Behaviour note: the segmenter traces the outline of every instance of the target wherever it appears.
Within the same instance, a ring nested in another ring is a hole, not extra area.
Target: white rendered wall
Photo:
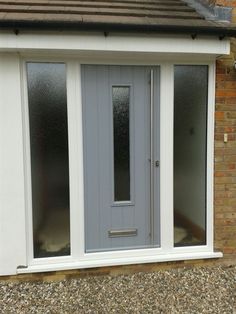
[[[11,274],[15,274],[18,266],[26,264],[26,243],[25,210],[24,172],[23,163],[23,147],[22,124],[21,96],[20,87],[20,69],[19,58],[17,54],[0,55],[0,275]]]

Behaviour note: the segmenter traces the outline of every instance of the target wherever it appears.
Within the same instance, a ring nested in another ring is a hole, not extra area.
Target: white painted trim
[[[25,179],[24,184],[25,184],[26,206],[26,230],[27,244],[26,242],[27,248],[27,260],[28,264],[32,263],[33,259],[33,225],[32,223],[33,219],[32,196],[31,168],[31,161],[30,138],[29,116],[28,99],[27,83],[26,68],[26,64],[22,59],[21,64],[21,78],[22,100],[22,105],[23,127],[23,131],[24,165],[24,175]]]
[[[174,216],[174,202],[173,197],[174,193],[173,176],[173,151],[174,143],[173,137],[174,115],[174,79],[173,64],[168,63],[164,63],[161,65],[160,102],[160,212],[161,246],[166,253],[170,252],[173,247],[174,236],[173,232]]]
[[[31,52],[39,50],[43,51],[54,50],[58,52],[69,51],[92,52],[124,52],[133,54],[137,52],[180,54],[184,53],[191,54],[211,54],[213,55],[230,54],[230,41],[227,39],[219,40],[218,38],[206,37],[198,37],[194,40],[189,35],[177,36],[166,36],[147,34],[140,35],[128,34],[123,35],[117,34],[110,34],[106,38],[103,33],[91,34],[74,33],[74,34],[62,32],[58,33],[23,33],[15,34],[8,32],[2,32],[0,35],[0,51],[4,51],[15,50],[19,51],[24,50],[30,50]]]
[[[67,101],[68,123],[69,154],[69,167],[70,189],[70,222],[71,244],[71,254],[74,258],[78,258],[84,253],[84,223],[83,225],[84,217],[84,211],[79,209],[84,209],[83,171],[83,143],[82,120],[82,106],[81,93],[80,68],[78,62],[74,61],[69,61],[67,64]]]
[[[27,264],[29,260],[33,261],[33,256],[31,256],[32,251],[31,247],[32,247],[33,240],[32,231],[29,227],[28,221],[32,218],[32,203],[31,180],[31,172],[29,172],[30,168],[28,165],[30,165],[30,152],[29,137],[30,139],[29,130],[29,115],[27,103],[28,103],[28,96],[26,83],[25,79],[26,75],[25,76],[26,71],[22,60],[20,60],[21,90],[22,91],[21,96],[22,115],[23,139],[23,145],[24,179],[25,204],[26,226],[26,242]]]
[[[190,260],[205,259],[221,258],[223,255],[219,252],[194,252],[196,253],[181,254],[183,253],[175,254],[167,254],[156,256],[157,255],[152,256],[152,255],[141,257],[136,258],[132,257],[129,258],[125,257],[117,259],[118,258],[114,258],[107,260],[108,259],[103,260],[103,259],[99,260],[85,261],[77,262],[73,261],[66,263],[61,264],[59,263],[53,263],[41,265],[30,266],[26,268],[20,268],[16,270],[18,274],[30,273],[45,272],[58,271],[76,269],[90,268],[108,266],[128,265],[132,264],[161,262],[172,261]]]
[[[84,224],[85,220],[84,209],[84,173],[83,150],[83,128],[82,105],[82,97],[81,74],[81,65],[78,66],[77,76],[75,81],[76,85],[76,100],[73,105],[77,107],[77,120],[75,121],[77,124],[77,135],[78,152],[77,150],[78,157],[77,161],[78,167],[78,188],[77,192],[79,200],[77,205],[79,210],[78,219],[78,223],[79,257],[80,259],[84,255],[85,249],[85,228]]]
[[[156,258],[156,261],[158,261],[159,257],[164,256],[170,254],[174,260],[174,256],[180,254],[188,256],[188,254],[193,254],[201,252],[204,253],[213,253],[213,251],[209,251],[209,248],[206,246],[190,246],[192,247],[173,248],[166,252],[165,248],[151,248],[137,249],[114,251],[94,252],[88,253],[84,253],[78,258],[74,256],[49,257],[47,258],[36,258],[31,262],[29,266],[33,266],[49,264],[64,264],[80,262],[88,263],[92,263],[96,260],[98,262],[102,260],[108,262],[112,259],[117,260],[128,258],[135,260],[137,264],[142,258],[148,259],[148,257],[152,256]]]
[[[206,214],[207,224],[206,223],[207,229],[207,245],[209,249],[213,250],[214,242],[214,137],[215,127],[214,129],[215,121],[215,88],[216,84],[215,79],[215,63],[211,62],[209,65],[208,88],[208,105],[207,138],[207,193],[206,198],[207,196],[207,210]]]

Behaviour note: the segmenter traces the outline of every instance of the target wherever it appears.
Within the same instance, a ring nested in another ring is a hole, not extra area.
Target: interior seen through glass
[[[206,165],[207,143],[207,116],[208,82],[208,66],[186,65],[175,66],[174,75],[174,242],[175,246],[179,246],[202,245],[206,243]]]
[[[30,138],[31,160],[32,193],[34,254],[34,258],[68,255],[70,254],[70,235],[69,212],[69,173],[68,150],[67,111],[66,76],[66,69],[65,64],[53,63],[27,63],[28,102],[29,106]]]
[[[129,130],[130,126],[129,119],[130,95],[130,87],[117,86],[112,88],[113,106],[113,111],[114,145],[114,187],[115,201],[130,201],[130,134]]]

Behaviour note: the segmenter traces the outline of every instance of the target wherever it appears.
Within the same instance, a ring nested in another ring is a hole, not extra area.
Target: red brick
[[[226,89],[220,89],[218,90],[217,88],[216,92],[216,96],[219,97],[236,97],[236,90]]]
[[[217,120],[221,120],[225,118],[225,114],[224,111],[216,111],[215,114],[215,119]]]

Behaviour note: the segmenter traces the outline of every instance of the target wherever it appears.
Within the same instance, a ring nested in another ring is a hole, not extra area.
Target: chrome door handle
[[[153,166],[155,165],[154,156],[154,105],[154,73],[153,69],[151,69],[150,74],[150,123],[150,157],[151,161],[150,174],[150,236],[151,244],[154,245],[154,175]]]

